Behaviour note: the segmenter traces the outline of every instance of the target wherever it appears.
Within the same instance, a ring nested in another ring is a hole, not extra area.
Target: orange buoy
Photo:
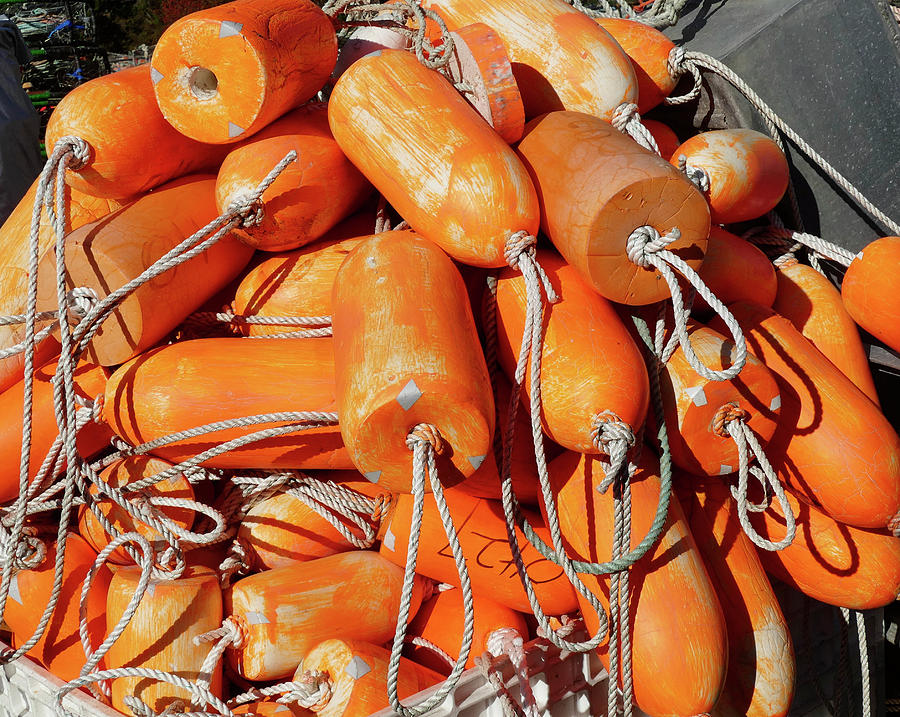
[[[596,22],[613,37],[630,59],[636,76],[638,88],[637,104],[640,114],[644,114],[658,105],[671,94],[677,84],[677,79],[670,74],[668,67],[669,54],[675,46],[673,42],[661,32],[645,23],[629,19],[597,17]]]
[[[779,263],[777,273],[778,292],[773,307],[775,311],[788,320],[875,404],[879,405],[878,397],[865,351],[856,325],[844,306],[840,292],[826,277],[811,267],[801,264],[794,259],[788,259]]]
[[[135,445],[208,424],[266,414],[297,411],[330,412],[336,410],[332,341],[326,338],[294,339],[209,338],[186,341],[151,350],[119,368],[107,383],[103,412],[104,421],[123,439]],[[353,468],[337,426],[323,426],[267,438],[210,458],[202,464],[222,468],[294,469],[313,468],[344,469]],[[154,448],[153,455],[178,463],[223,443],[268,428],[286,425],[291,421],[275,420],[219,430]]]
[[[230,152],[223,162],[216,179],[216,201],[220,213],[225,213],[231,205],[252,194],[263,177],[292,150],[299,156],[284,169],[260,197],[263,214],[260,224],[247,228],[237,228],[234,233],[249,246],[266,251],[281,251],[295,249],[317,239],[357,209],[373,191],[371,185],[349,161],[332,137],[327,118],[327,107],[323,102],[299,108],[282,117]]]
[[[347,256],[336,278],[333,295],[333,325],[337,402],[344,442],[359,472],[391,492],[411,492],[414,452],[407,446],[407,437],[417,424],[431,424],[437,429],[446,447],[438,458],[440,477],[445,486],[458,483],[479,468],[490,450],[495,417],[492,392],[464,282],[449,257],[434,244],[410,232],[384,232],[366,239]]]
[[[884,268],[895,266],[900,256],[900,237],[887,236],[877,239],[869,244],[855,256],[844,276],[841,289],[842,299],[848,313],[859,326],[896,351],[900,351],[900,323],[897,319],[900,314],[900,306],[891,284],[892,276]]]
[[[680,503],[716,590],[728,626],[729,664],[725,687],[715,709],[715,714],[754,717],[783,717],[787,714],[793,698],[796,667],[791,636],[782,611],[754,547],[741,528],[727,483],[715,479],[707,480],[684,474],[676,486]]]
[[[599,119],[575,112],[555,112],[529,122],[518,151],[533,179],[541,201],[541,227],[569,264],[575,267],[590,286],[611,301],[635,305],[649,304],[668,298],[671,291],[658,272],[631,262],[626,247],[628,237],[640,226],[650,226],[664,234],[677,227],[681,237],[666,246],[696,270],[702,262],[709,233],[709,212],[704,198],[688,180],[663,159],[644,149],[630,138]]]
[[[243,646],[227,651],[231,663],[242,677],[251,680],[271,680],[290,676],[317,642],[330,638],[346,638],[381,644],[393,638],[400,606],[403,570],[374,552],[350,551],[259,573],[239,580],[226,593],[227,610],[244,632]],[[411,614],[416,612],[422,599],[422,582],[417,578],[412,595]]]
[[[321,642],[311,649],[294,675],[294,681],[302,681],[306,676],[315,675],[315,679],[326,679],[330,684],[330,697],[324,704],[320,702],[311,708],[313,712],[321,717],[365,717],[388,707],[388,693],[387,682],[390,650],[358,639],[330,639]],[[397,690],[399,699],[405,699],[442,681],[440,674],[411,660],[400,657]]]
[[[771,308],[776,297],[777,283],[775,269],[765,254],[751,243],[717,226],[711,226],[706,252],[699,274],[711,291],[725,304],[741,301],[749,301]],[[711,312],[705,300],[699,294],[694,297],[693,308],[695,312]]]
[[[237,538],[247,549],[249,563],[257,569],[271,569],[351,550],[355,547],[320,512],[331,514],[349,530],[362,539],[362,532],[347,519],[322,506],[318,511],[294,493],[282,492],[260,501],[245,515],[237,529]],[[360,514],[360,518],[367,519],[377,529],[382,518],[381,513],[382,507],[389,504],[394,498],[382,488],[365,480],[357,471],[333,471],[320,475],[322,480],[339,482],[348,492],[380,499],[376,506],[377,516]]]
[[[454,488],[446,491],[445,496],[466,561],[474,593],[484,593],[502,605],[521,612],[531,612],[531,607],[519,577],[508,540],[502,506],[499,502],[474,497]],[[516,531],[525,566],[535,585],[535,592],[546,614],[560,615],[577,610],[574,590],[559,567],[546,559],[528,543],[523,534],[517,527]],[[425,501],[416,571],[437,581],[460,586],[460,580],[438,511],[431,501]],[[391,520],[383,536],[379,553],[397,565],[406,565],[413,501],[412,495],[396,495],[396,506]],[[525,513],[545,543],[551,540],[541,518],[526,509]]]
[[[214,198],[214,180],[207,176],[195,176],[175,181],[148,194],[104,219],[84,225],[67,236],[65,252],[68,288],[87,287],[94,290],[101,299],[140,275],[155,262],[217,216]],[[139,287],[119,304],[91,341],[87,355],[102,365],[118,365],[158,343],[218,290],[237,276],[251,258],[252,250],[231,236],[226,236],[205,251]],[[58,304],[56,289],[56,251],[54,247],[43,256],[39,268],[38,309],[55,309]]]
[[[100,471],[99,477],[111,487],[123,489],[132,483],[170,468],[172,464],[149,456],[142,455],[127,457],[119,460]],[[97,484],[90,484],[89,491],[100,511],[119,533],[138,532],[152,543],[162,539],[162,535],[149,525],[135,518],[110,498],[101,496]],[[141,495],[150,501],[155,498],[194,500],[194,493],[191,485],[183,475],[176,475],[168,479],[156,483],[143,491]],[[78,531],[96,551],[102,551],[113,539],[104,529],[92,511],[85,505],[79,510]],[[157,513],[186,530],[190,530],[196,513],[190,507],[161,505],[153,507]],[[119,565],[128,565],[134,562],[122,547],[115,549],[108,558],[110,562]]]
[[[25,367],[25,355],[23,350],[17,353],[0,360],[0,395],[16,383],[23,380]],[[61,346],[53,331],[36,343],[33,364],[34,368],[40,368],[59,357]],[[5,347],[0,343],[0,348],[9,348],[25,340],[24,327],[20,327],[9,335],[3,331],[11,327],[0,327],[0,335],[10,336]],[[0,268],[0,285],[4,282],[3,271]]]
[[[488,2],[484,0],[438,0],[428,4],[447,21],[451,29],[476,22],[482,22],[495,29],[505,43],[523,99],[527,117],[562,109],[588,113],[609,121],[619,105],[637,101],[638,85],[630,60],[614,39],[593,20],[561,0],[541,0],[525,4],[511,0]]]
[[[85,165],[67,172],[66,182],[77,190],[94,196],[120,199],[137,196],[178,177],[196,172],[213,170],[221,161],[227,150],[190,139],[176,130],[161,114],[154,95],[150,67],[141,65],[90,80],[68,93],[54,110],[47,127],[46,147],[53,147],[62,137],[73,136],[86,140],[90,147],[90,156]]]
[[[25,384],[24,378],[0,395],[0,463],[0,503],[5,503],[19,496],[20,460],[22,450],[23,408]],[[56,363],[51,363],[37,370],[32,383],[33,391],[31,445],[29,469],[29,479],[35,478],[40,470],[41,464],[59,434],[54,408],[54,390],[51,381],[56,371]],[[92,364],[82,363],[75,370],[73,375],[76,395],[82,399],[91,400],[102,394],[107,383],[107,370]],[[80,455],[88,459],[108,445],[111,434],[106,426],[90,421],[77,434],[76,444]]]
[[[594,440],[596,417],[606,411],[610,411],[637,432],[643,424],[648,404],[649,388],[646,368],[640,351],[610,303],[587,286],[574,268],[553,252],[539,251],[537,256],[560,300],[546,309],[541,378],[542,406],[541,422],[548,436],[564,447],[583,452],[601,452]],[[507,268],[501,272],[497,288],[498,357],[507,376],[513,378],[525,326],[526,292],[525,281],[520,272]],[[521,395],[525,407],[530,406],[531,375],[529,366]]]
[[[462,591],[455,588],[441,591],[422,604],[414,620],[410,623],[407,636],[422,638],[452,657],[456,655],[464,626],[464,612]],[[465,667],[475,667],[475,657],[487,652],[490,636],[498,630],[510,629],[527,639],[528,629],[523,615],[493,600],[487,595],[475,595],[473,600],[474,608],[474,635],[471,653]],[[413,660],[442,674],[448,674],[452,666],[427,647],[413,645],[409,652]]]
[[[878,408],[783,317],[764,307],[742,302],[729,307],[743,329],[749,350],[775,374],[782,401],[780,420],[767,449],[767,454],[781,481],[806,501],[818,506],[836,520],[859,527],[874,528],[897,527],[900,508],[900,438]],[[718,330],[720,322],[717,318],[711,325]]]
[[[679,146],[671,158],[673,164],[677,165],[682,155],[686,158],[688,168],[703,169],[709,178],[708,196],[712,221],[716,224],[729,224],[757,218],[774,208],[785,193],[789,180],[789,168],[785,156],[772,139],[753,130],[739,128],[706,132],[695,135]]]
[[[336,84],[329,100],[329,121],[336,140],[344,152],[418,234],[436,243],[455,259],[471,265],[487,267],[506,266],[504,251],[509,235],[522,230],[534,235],[539,224],[537,198],[526,171],[513,151],[467,103],[441,74],[423,67],[411,53],[397,50],[385,50],[368,55],[354,63]]]
[[[104,658],[106,668],[135,667],[172,672],[189,681],[196,681],[211,645],[207,643],[194,644],[194,638],[220,627],[222,622],[222,594],[215,572],[205,567],[188,566],[179,579],[152,578],[131,620]],[[190,701],[193,696],[191,692],[175,685],[134,676],[115,678],[112,682],[112,706],[119,711],[126,711],[125,697],[132,695],[145,703],[151,710],[158,713],[176,700]],[[110,632],[121,619],[138,586],[142,570],[136,566],[122,566],[117,569],[110,584],[107,600],[107,628]],[[212,670],[210,690],[217,698],[222,696],[222,671],[220,662]]]
[[[856,610],[866,610],[885,606],[896,600],[900,591],[900,540],[883,531],[865,530],[841,523],[817,508],[800,501],[790,492],[785,493],[796,518],[796,535],[792,544],[779,552],[758,551],[760,559],[767,572],[788,585],[819,601]],[[785,530],[785,519],[778,501],[773,501],[763,513],[751,513],[752,526],[762,535],[770,538],[783,535]]]
[[[193,13],[178,20],[165,30],[157,43],[150,63],[156,100],[163,115],[180,133],[199,141],[215,144],[232,143],[251,136],[292,108],[298,107],[314,96],[326,83],[337,61],[337,40],[331,19],[309,0],[238,0]]]
[[[677,501],[672,499],[662,536],[653,548],[629,569],[632,619],[633,680],[636,704],[647,714],[692,716],[710,712],[724,684],[727,666],[727,633],[722,610],[699,552]],[[602,494],[597,489],[606,476],[598,459],[569,451],[550,462],[549,470],[558,504],[561,531],[574,559],[604,562],[611,560],[614,513],[612,490]],[[659,502],[660,484],[658,463],[644,451],[634,476],[630,479],[632,516],[631,549],[648,533]],[[608,610],[610,582],[608,576],[583,576],[584,583]],[[598,618],[588,603],[579,595],[583,616],[592,635],[598,630]],[[607,646],[598,648],[601,659],[608,665]]]
[[[669,159],[679,146],[680,142],[675,132],[667,125],[662,122],[653,120],[642,119],[644,127],[649,131],[657,145],[660,155],[664,159]]]
[[[47,628],[40,640],[27,654],[59,678],[68,681],[76,678],[85,662],[85,657],[79,635],[79,602],[85,578],[98,554],[78,535],[70,532],[66,537],[66,545],[60,595]],[[52,593],[57,552],[55,543],[48,543],[45,558],[36,569],[18,571],[13,575],[3,619],[20,645],[33,635]],[[106,636],[106,595],[113,573],[104,565],[96,572],[86,602],[87,627],[92,645],[96,648]]]
[[[286,704],[277,702],[274,698],[253,701],[236,707],[231,707],[233,714],[250,715],[254,715],[258,717],[312,717],[315,713],[311,710],[306,709],[301,707],[295,703]]]
[[[410,45],[410,37],[402,32],[391,28],[375,25],[365,25],[354,28],[339,48],[337,61],[331,77],[332,84],[338,80],[348,67],[361,58],[379,50],[387,49],[408,50]],[[376,19],[390,19],[390,10],[380,12],[376,15]],[[429,40],[436,41],[429,36]],[[430,24],[427,20],[426,25]]]

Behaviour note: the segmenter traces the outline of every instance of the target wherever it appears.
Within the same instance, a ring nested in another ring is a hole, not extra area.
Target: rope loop
[[[619,131],[632,137],[639,145],[659,156],[660,151],[654,137],[644,125],[641,120],[637,104],[625,102],[619,105],[615,110],[611,121],[613,126]]]
[[[57,141],[51,154],[51,158],[58,158],[62,156],[68,155],[67,166],[70,170],[77,171],[83,168],[91,161],[93,152],[90,144],[85,140],[79,137],[71,135],[67,135],[62,137]]]
[[[738,402],[732,401],[724,404],[718,409],[714,417],[712,429],[715,434],[721,437],[726,438],[732,437],[726,425],[733,421],[747,421],[749,417],[747,411],[739,407]]]
[[[23,533],[21,540],[16,545],[12,565],[13,571],[32,570],[37,569],[44,561],[47,555],[47,551],[46,544],[31,531]]]
[[[414,450],[417,446],[425,444],[430,445],[435,454],[441,455],[445,446],[441,434],[437,428],[431,424],[421,423],[413,427],[406,439],[406,445],[410,450]]]
[[[605,478],[598,487],[599,492],[603,494],[621,474],[622,470],[627,464],[627,454],[629,449],[634,446],[636,441],[633,429],[613,412],[609,410],[605,410],[591,418],[591,434],[592,440],[597,449],[609,456],[609,462],[604,465],[605,473]]]
[[[93,288],[89,287],[76,287],[68,292],[66,296],[66,301],[68,308],[68,316],[71,322],[76,324],[84,318],[99,301],[99,296]]]
[[[520,257],[524,254],[532,258],[535,256],[537,238],[525,231],[518,231],[510,235],[506,242],[504,249],[504,257],[511,268],[519,268]]]
[[[649,268],[654,265],[650,256],[663,250],[671,243],[680,239],[681,234],[678,228],[674,227],[662,236],[659,231],[650,225],[643,225],[635,229],[626,240],[626,252],[629,260],[643,268]]]
[[[678,168],[686,177],[700,192],[705,194],[710,191],[711,181],[708,172],[702,167],[690,164],[687,161],[686,155],[680,154],[678,157]]]
[[[689,60],[688,54],[683,46],[674,46],[667,57],[667,69],[671,77],[676,80],[686,73],[691,74],[693,81],[691,89],[683,95],[671,96],[664,98],[664,103],[670,105],[680,105],[696,100],[700,95],[702,84],[702,79],[698,67]]]
[[[276,700],[280,704],[295,703],[304,708],[317,712],[325,708],[332,697],[333,691],[329,674],[323,671],[313,670],[305,670],[292,688]]]

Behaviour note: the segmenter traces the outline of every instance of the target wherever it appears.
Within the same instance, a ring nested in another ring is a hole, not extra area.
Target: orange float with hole
[[[333,139],[328,125],[326,104],[318,103],[296,109],[276,121],[230,152],[221,165],[216,179],[216,201],[219,212],[224,213],[234,204],[251,195],[263,177],[292,150],[298,155],[261,195],[262,220],[259,224],[248,228],[238,227],[234,233],[244,242],[258,250],[281,251],[295,249],[316,240],[357,209],[372,192],[371,185],[349,161]]]
[[[836,520],[858,527],[897,529],[900,509],[900,438],[879,409],[786,319],[766,307],[740,302],[729,307],[744,331],[748,349],[776,375],[782,401],[779,424],[768,446],[767,454],[781,481],[809,503],[818,506]],[[720,319],[716,319],[710,326],[719,330]]]
[[[670,74],[668,67],[669,54],[675,46],[673,42],[661,32],[648,24],[631,19],[598,17],[595,21],[613,37],[630,59],[637,79],[638,91],[637,103],[640,114],[644,114],[658,105],[671,94],[677,84],[677,80]]]
[[[186,15],[167,28],[157,42],[150,65],[154,91],[161,112],[172,126],[187,137],[211,144],[231,143],[249,137],[288,111],[305,103],[325,85],[337,61],[337,40],[331,19],[310,0],[238,0]]]
[[[345,259],[335,281],[332,301],[336,388],[341,434],[356,467],[365,477],[392,492],[410,492],[412,484],[413,452],[407,445],[407,437],[414,426],[424,423],[435,426],[445,447],[437,455],[440,478],[446,486],[459,483],[478,469],[491,449],[494,424],[494,408],[491,386],[463,280],[450,258],[435,244],[408,231],[375,234],[356,247]]]
[[[272,413],[305,411],[330,412],[336,410],[332,342],[329,338],[297,339],[208,338],[181,342],[148,351],[117,370],[107,384],[102,415],[106,423],[125,441],[136,445],[209,424]],[[297,469],[313,468],[344,469],[353,468],[337,426],[321,426],[266,438],[207,459],[203,464],[220,468]],[[275,420],[221,429],[153,448],[153,455],[178,463],[218,445],[265,429],[288,425],[291,421]],[[276,366],[278,381],[272,381]]]
[[[226,593],[226,610],[239,625],[244,638],[241,646],[225,653],[240,676],[250,680],[269,680],[289,677],[317,643],[330,638],[346,638],[380,644],[393,638],[398,615],[404,571],[373,551],[350,551],[259,573],[239,580]],[[412,594],[411,614],[415,613],[421,603],[423,582],[417,577]]]
[[[703,197],[685,177],[660,157],[643,148],[630,138],[599,119],[575,112],[553,112],[530,122],[517,150],[532,177],[541,201],[541,227],[567,261],[579,271],[586,282],[607,299],[619,303],[642,305],[664,300],[670,295],[667,284],[655,270],[642,268],[629,258],[626,246],[629,236],[640,226],[651,226],[663,234],[677,227],[681,236],[666,246],[696,270],[703,260],[710,228],[708,207]]]
[[[600,452],[594,441],[596,417],[608,410],[637,432],[643,424],[648,404],[649,388],[646,368],[640,351],[610,303],[585,284],[575,267],[567,264],[555,253],[542,250],[536,256],[561,300],[545,309],[541,380],[542,404],[541,422],[548,436],[564,447],[582,452]],[[507,268],[501,272],[497,289],[498,357],[507,377],[514,376],[525,324],[526,304],[525,280],[520,272]],[[525,412],[530,412],[531,374],[529,365],[521,395]]]
[[[83,226],[66,237],[65,253],[68,288],[85,287],[92,289],[102,299],[141,274],[155,262],[217,216],[214,198],[214,179],[201,175],[181,179],[162,187],[103,219]],[[105,366],[118,365],[157,344],[190,314],[238,275],[250,260],[253,251],[233,237],[226,235],[207,250],[140,286],[119,304],[92,339],[86,355]],[[55,309],[58,305],[56,290],[56,252],[54,247],[44,255],[39,266],[38,307],[43,310]]]
[[[86,661],[79,634],[79,602],[85,578],[98,555],[79,535],[67,533],[61,591],[47,628],[40,640],[27,654],[63,681],[75,679]],[[46,544],[46,556],[35,569],[20,570],[13,575],[4,613],[4,621],[13,634],[16,644],[24,644],[34,633],[53,590],[55,561],[57,553],[55,541]],[[87,629],[94,649],[102,642],[106,634],[106,596],[112,575],[108,567],[102,566],[95,575],[86,601]]]
[[[677,166],[682,155],[686,158],[687,168],[704,169],[709,179],[709,189],[707,193],[713,223],[722,224],[735,223],[757,218],[774,208],[785,193],[789,180],[789,166],[783,153],[772,139],[754,130],[738,129],[716,130],[697,134],[679,146],[670,159]]]
[[[135,667],[172,672],[189,681],[196,681],[200,676],[201,668],[211,647],[210,643],[195,644],[194,638],[219,628],[222,622],[222,594],[215,571],[199,566],[188,566],[178,579],[152,578],[131,620],[104,658],[106,668]],[[131,695],[141,700],[152,710],[158,713],[177,700],[190,701],[194,695],[189,691],[168,683],[135,676],[112,679],[112,707],[123,712],[128,709],[124,699]],[[111,631],[123,616],[139,584],[142,571],[136,566],[121,566],[114,573],[107,599],[107,631]],[[222,699],[222,669],[220,663],[212,669],[210,692]]]
[[[526,3],[509,0],[490,2],[483,0],[439,0],[428,4],[446,20],[451,29],[481,21],[496,30],[506,46],[517,82],[522,93],[527,117],[562,109],[590,113],[609,122],[619,105],[638,101],[638,84],[631,62],[616,41],[593,20],[562,0],[542,0]]]
[[[715,296],[726,305],[738,301],[750,301],[770,308],[775,301],[778,284],[774,267],[765,254],[751,243],[717,226],[711,226],[705,257],[698,273]],[[694,297],[693,309],[697,312],[707,312],[711,311],[706,301],[699,294]]]
[[[728,626],[729,664],[725,687],[715,709],[715,714],[725,717],[785,717],[793,699],[796,668],[791,635],[780,606],[754,547],[740,525],[728,484],[716,479],[703,479],[690,475],[676,476],[677,494],[693,535],[715,587]]]
[[[633,678],[636,704],[650,716],[692,716],[711,712],[725,682],[728,658],[727,629],[718,598],[681,509],[673,496],[660,540],[629,569],[632,619]],[[614,513],[612,490],[602,494],[597,489],[606,476],[598,459],[569,451],[550,462],[550,476],[558,504],[561,530],[573,559],[603,562],[611,560]],[[631,550],[648,533],[657,509],[660,487],[658,462],[645,449],[631,482],[632,529]],[[584,583],[609,611],[609,576],[583,576]],[[597,613],[578,595],[587,627],[593,635],[598,629]],[[598,649],[601,659],[608,665],[606,644]]]
[[[85,140],[90,147],[90,155],[86,163],[67,172],[65,182],[80,191],[94,196],[118,199],[135,197],[178,177],[197,172],[214,170],[224,157],[227,150],[190,139],[175,129],[161,114],[155,98],[150,66],[142,65],[92,79],[68,93],[54,110],[47,127],[46,146],[51,149],[63,137],[74,136]]]
[[[773,309],[788,320],[875,404],[880,405],[866,354],[856,325],[844,306],[840,291],[823,275],[810,266],[798,263],[796,259],[790,258],[780,262],[776,273],[778,290]]]
[[[294,675],[294,682],[309,679],[327,680],[330,685],[330,698],[311,707],[311,711],[321,717],[365,717],[388,707],[388,694],[387,681],[390,650],[358,639],[330,639],[321,642],[311,649]],[[402,700],[441,682],[443,678],[440,674],[411,660],[400,657],[397,689],[398,697]]]
[[[518,612],[531,612],[531,607],[519,577],[508,539],[502,505],[496,501],[469,496],[458,489],[447,489],[445,496],[466,561],[474,593],[488,595],[497,602]],[[524,564],[535,585],[535,592],[544,611],[550,615],[562,615],[578,609],[575,592],[560,568],[546,559],[528,543],[523,533],[516,529]],[[421,574],[443,583],[460,586],[460,580],[438,511],[433,502],[425,500],[416,570]],[[380,553],[396,565],[405,566],[413,505],[412,495],[400,494],[397,499],[392,518],[382,537]],[[550,537],[540,517],[524,509],[540,538],[549,543]]]
[[[669,159],[678,147],[680,142],[675,132],[667,125],[659,121],[644,119],[642,117],[642,122],[645,128],[649,131],[657,145],[660,156],[664,159]]]
[[[154,484],[141,492],[143,501],[158,514],[186,530],[190,530],[196,513],[192,508],[184,506],[153,506],[153,498],[194,500],[194,492],[191,485],[183,475],[177,474],[172,477]],[[148,456],[131,456],[116,461],[99,472],[99,477],[111,487],[123,489],[127,496],[127,485],[157,474],[171,467],[170,463]],[[134,517],[110,498],[102,497],[97,484],[91,484],[88,490],[100,511],[119,533],[138,532],[151,542],[162,540],[163,536],[148,524]],[[78,531],[98,553],[112,541],[112,536],[106,532],[93,512],[85,505],[79,509]],[[119,547],[110,554],[108,561],[117,565],[128,565],[134,562],[124,549]]]
[[[869,244],[855,256],[844,276],[841,289],[842,300],[847,311],[857,324],[877,339],[896,351],[900,351],[900,306],[892,282],[892,272],[886,272],[884,267],[894,267],[900,259],[900,237],[889,236],[877,239]]]
[[[396,50],[385,50],[368,55],[354,63],[336,84],[329,100],[329,121],[334,137],[344,152],[415,231],[440,246],[455,259],[468,264],[486,267],[506,266],[504,251],[509,236],[517,231],[536,232],[539,224],[539,204],[527,173],[511,149],[441,74],[423,67],[412,53]]]
[[[25,381],[21,380],[0,395],[0,466],[0,503],[10,502],[20,494],[20,459],[22,451],[23,405],[25,390]],[[31,446],[29,469],[29,479],[33,480],[37,475],[44,460],[59,434],[54,408],[54,390],[51,382],[57,369],[56,364],[51,363],[37,370],[32,381],[33,390]],[[75,395],[84,400],[91,401],[103,393],[107,384],[107,371],[101,367],[88,363],[82,363],[74,370]],[[106,426],[90,421],[77,434],[76,444],[80,455],[87,458],[92,456],[108,445],[111,434]]]

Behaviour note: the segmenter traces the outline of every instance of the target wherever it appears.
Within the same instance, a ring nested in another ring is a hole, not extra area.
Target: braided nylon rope
[[[494,657],[506,656],[515,670],[522,700],[522,706],[517,705],[508,691],[504,691],[504,702],[509,701],[509,707],[515,711],[519,708],[526,717],[538,717],[538,708],[531,686],[526,654],[524,648],[524,640],[517,630],[506,627],[497,629],[488,635],[486,647],[489,654]],[[490,670],[491,660],[485,660]]]
[[[655,0],[648,8],[641,12],[635,12],[634,8],[625,0],[591,0],[592,7],[588,7],[580,0],[567,0],[575,8],[591,17],[603,17],[622,18],[635,20],[656,28],[663,28],[675,25],[683,8],[687,4],[687,0]]]
[[[630,136],[641,146],[659,156],[661,153],[653,136],[641,121],[637,105],[633,103],[623,103],[616,108],[612,119],[612,124],[617,130]]]

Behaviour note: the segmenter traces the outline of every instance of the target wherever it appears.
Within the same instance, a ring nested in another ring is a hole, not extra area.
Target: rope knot
[[[96,423],[103,423],[103,418],[102,416],[105,403],[105,394],[100,392],[93,400],[90,406],[91,410],[91,420]]]
[[[16,571],[37,569],[44,561],[46,557],[46,544],[35,535],[26,533],[22,537],[20,541],[16,546],[13,558],[13,569]]]
[[[680,238],[680,230],[675,226],[666,234],[661,236],[657,229],[648,225],[644,225],[637,228],[631,233],[626,241],[626,252],[630,261],[643,268],[649,268],[653,264],[651,256],[664,249],[671,243]]]
[[[236,196],[228,205],[225,213],[241,219],[240,225],[245,228],[249,228],[260,225],[265,215],[264,204],[261,197],[255,197],[248,195]]]
[[[388,511],[392,502],[392,495],[387,493],[377,495],[372,502],[373,507],[371,515],[372,522],[380,523]]]
[[[614,128],[623,133],[627,132],[628,124],[636,119],[639,120],[640,116],[638,112],[638,104],[625,102],[616,107],[611,122]]]
[[[684,47],[680,46],[674,46],[667,57],[667,70],[671,77],[676,79],[686,71],[685,65],[686,51]]]
[[[697,188],[702,193],[707,193],[710,189],[710,178],[708,172],[702,167],[689,164],[688,165],[686,155],[682,154],[678,156],[678,168]]]
[[[613,412],[609,410],[605,410],[594,416],[591,421],[591,437],[596,447],[605,453],[609,453],[610,444],[614,441],[620,442],[629,448],[635,444],[635,437],[632,428],[624,422]]]
[[[519,264],[520,256],[524,254],[534,257],[537,238],[525,231],[519,231],[510,235],[506,242],[504,249],[504,257],[511,268],[517,268]]]
[[[738,403],[733,401],[724,404],[718,409],[714,417],[712,427],[712,431],[717,435],[724,438],[729,438],[728,424],[733,421],[741,421],[746,422],[750,416],[747,411],[739,407]]]
[[[296,688],[290,691],[276,701],[283,703],[290,702],[296,702],[302,707],[318,712],[325,708],[332,697],[332,687],[330,677],[327,672],[315,670],[305,670],[296,683]]]
[[[67,163],[68,169],[77,171],[87,165],[90,161],[92,157],[92,149],[89,143],[80,137],[70,135],[59,138],[54,148],[54,153],[67,154],[71,157]]]
[[[99,300],[99,297],[94,289],[89,287],[76,287],[68,292],[66,296],[67,313],[70,319],[75,323],[80,322],[93,308]]]
[[[414,450],[417,445],[424,444],[430,444],[436,454],[440,455],[444,449],[444,442],[438,429],[431,424],[423,423],[415,425],[408,435],[406,441],[407,446],[410,450]]]

